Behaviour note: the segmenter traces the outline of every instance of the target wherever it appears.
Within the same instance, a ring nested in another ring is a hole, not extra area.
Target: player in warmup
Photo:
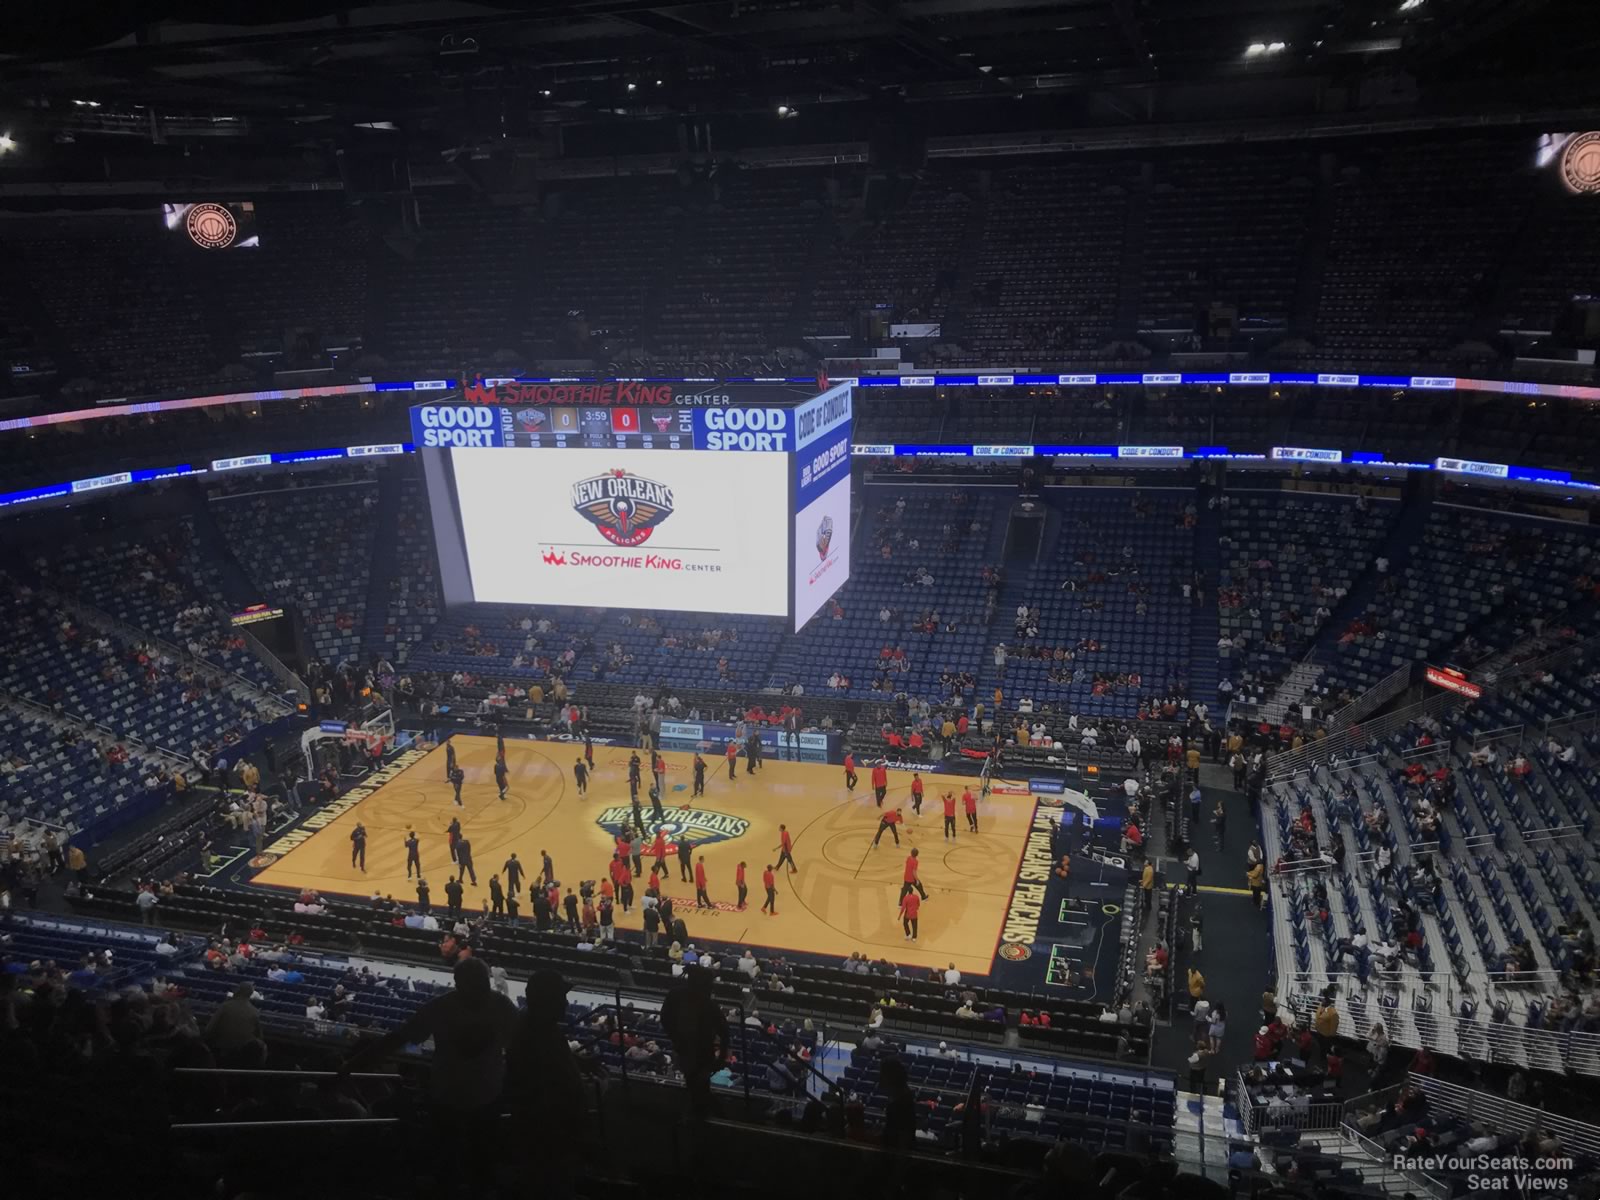
[[[506,888],[509,894],[513,896],[517,895],[521,887],[524,869],[515,852],[512,852],[504,864],[502,870],[506,877]]]
[[[953,839],[957,836],[956,825],[956,798],[952,791],[946,791],[941,794],[941,799],[943,810],[943,835],[945,839]]]
[[[696,908],[704,907],[709,908],[714,907],[707,894],[707,876],[703,856],[696,861],[694,876],[694,880],[696,888]]]
[[[665,833],[659,827],[649,851],[654,860],[652,873],[657,875],[666,873],[667,846]]]
[[[494,766],[494,775],[498,789],[498,798],[503,801],[506,797],[508,786],[508,769],[505,760],[503,757],[496,759]]]
[[[918,916],[920,909],[921,899],[915,890],[904,890],[900,902],[899,914],[901,918],[906,940],[915,941],[918,935]]]
[[[924,795],[924,785],[919,773],[914,773],[911,787],[912,805],[914,814],[920,816]]]
[[[588,768],[583,757],[575,761],[573,772],[579,796],[583,799],[586,795],[588,780]]]
[[[633,752],[630,756],[628,767],[628,782],[630,790],[630,797],[636,803],[641,782],[641,759],[637,752]]]
[[[478,886],[472,855],[470,839],[463,835],[458,837],[455,847],[455,855],[458,868],[457,877],[464,875],[470,878],[473,886]]]
[[[367,840],[367,832],[365,826],[358,821],[350,835],[352,846],[351,866],[355,868],[359,864],[360,870],[365,873],[365,855]]]
[[[740,911],[745,910],[748,891],[746,881],[746,865],[745,861],[739,861],[736,870],[736,885],[738,897],[737,906]]]
[[[504,763],[506,756],[506,749],[503,731],[497,727],[496,732],[496,757],[497,761]]]
[[[761,910],[768,915],[777,915],[775,906],[776,900],[775,877],[773,867],[769,864],[763,872],[762,880],[765,891],[766,897]]]
[[[461,795],[461,791],[464,780],[464,772],[459,766],[451,769],[450,780],[454,790],[454,803],[456,807],[464,807]]]
[[[727,743],[726,752],[726,758],[728,773],[728,777],[730,781],[736,781],[736,769],[737,747],[735,741],[731,740]]]
[[[680,868],[680,882],[691,882],[692,841],[686,836],[680,834],[677,840],[677,849]]]
[[[858,781],[858,777],[856,773],[853,753],[846,751],[843,760],[843,767],[846,790],[853,791]]]
[[[892,832],[897,848],[900,843],[898,832],[898,824],[904,819],[900,809],[896,808],[883,813],[878,829],[872,844],[873,848],[877,848],[884,831]]]
[[[553,868],[553,860],[548,852],[541,848],[541,872],[543,881],[546,887],[553,887],[556,883]]]
[[[583,732],[584,744],[584,758],[589,770],[592,771],[595,765],[593,745],[592,737],[586,725]]]
[[[780,854],[776,865],[781,868],[787,861],[791,873],[797,872],[797,867],[792,855],[792,837],[785,824],[780,824]]]
[[[666,790],[666,775],[667,767],[664,759],[659,753],[652,751],[652,772],[655,782],[655,787],[658,798],[664,798]]]
[[[965,788],[962,799],[968,825],[971,832],[975,833],[979,832],[977,810],[977,800],[970,788]]]
[[[407,857],[406,866],[408,881],[410,877],[414,868],[417,876],[421,878],[420,853],[420,842],[414,830],[408,830],[405,842]]]
[[[919,878],[919,851],[913,847],[908,856],[904,866],[902,894],[914,889],[923,899],[927,899],[927,893]]]
[[[445,744],[446,752],[446,782],[453,782],[456,770],[456,754],[453,743],[448,740]]]
[[[693,785],[691,797],[703,796],[705,789],[706,764],[697,749],[694,755],[693,764]]]
[[[462,834],[461,824],[458,818],[453,818],[447,828],[447,835],[450,854],[450,858],[453,863],[457,861],[457,847]]]
[[[881,760],[872,767],[871,776],[871,783],[874,793],[877,806],[881,809],[887,792],[888,782],[886,760]]]
[[[986,798],[990,794],[993,773],[997,763],[997,752],[992,752],[985,757],[981,773],[980,781],[981,785],[980,790],[982,796]]]

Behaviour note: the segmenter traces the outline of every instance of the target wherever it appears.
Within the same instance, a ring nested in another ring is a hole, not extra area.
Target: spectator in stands
[[[442,1133],[457,1151],[457,1161],[470,1171],[487,1159],[479,1143],[492,1128],[505,1078],[505,1052],[518,1031],[517,1011],[509,1000],[493,990],[489,967],[477,957],[465,957],[454,966],[454,989],[420,1007],[404,1024],[355,1051],[345,1062],[345,1071],[387,1055],[403,1047],[433,1039],[434,1050],[428,1090],[430,1103]]]
[[[713,971],[688,971],[686,977],[665,998],[661,1011],[661,1025],[671,1038],[689,1095],[691,1112],[703,1116],[710,1110],[709,1080],[711,1073],[719,1067],[727,1051],[729,1034],[726,1018],[712,995]]]
[[[528,978],[526,990],[526,1006],[506,1052],[505,1096],[516,1133],[511,1142],[518,1150],[517,1174],[524,1179],[538,1178],[541,1196],[564,1200],[572,1196],[576,1171],[583,1158],[587,1124],[580,1067],[568,1044],[563,1024],[567,1006],[567,984],[556,972],[541,969]]]
[[[266,1052],[261,1019],[253,1001],[253,986],[248,982],[241,982],[235,986],[230,996],[214,1012],[204,1031],[204,1039],[216,1054],[219,1065],[241,1067],[258,1066],[265,1060]]]

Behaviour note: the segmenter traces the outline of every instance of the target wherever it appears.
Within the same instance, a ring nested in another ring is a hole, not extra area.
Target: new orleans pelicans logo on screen
[[[816,540],[816,548],[819,554],[819,559],[826,559],[834,533],[834,523],[831,516],[824,516],[817,529]]]
[[[658,831],[664,834],[670,852],[675,852],[678,839],[684,836],[697,845],[742,837],[749,829],[749,822],[743,818],[699,808],[665,807],[662,821],[653,819],[647,806],[644,810],[646,841],[652,840]],[[596,818],[596,822],[615,837],[633,824],[633,810],[625,805],[605,809]]]
[[[573,509],[594,524],[600,534],[615,546],[635,547],[647,542],[655,528],[673,514],[674,502],[672,490],[665,485],[640,477],[621,469],[614,469],[604,474],[580,481],[571,488]]]

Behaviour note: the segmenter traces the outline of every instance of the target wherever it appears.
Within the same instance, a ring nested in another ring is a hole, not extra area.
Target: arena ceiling
[[[611,150],[636,149],[622,126],[729,118],[760,122],[776,142],[841,140],[870,120],[917,123],[923,133],[1186,119],[1239,119],[1284,112],[1356,111],[1385,106],[1435,111],[1592,104],[1600,99],[1600,27],[1589,0],[716,0],[672,4],[648,0],[573,0],[545,3],[372,3],[351,7],[314,0],[137,0],[119,5],[62,0],[11,15],[0,51],[0,118],[60,145],[110,136],[160,143],[226,137],[281,143],[341,143],[360,128],[442,146],[597,127],[617,141]]]

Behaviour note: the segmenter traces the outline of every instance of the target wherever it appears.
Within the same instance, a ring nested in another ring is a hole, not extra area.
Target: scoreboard
[[[793,432],[789,427],[791,409],[772,406],[695,408],[563,406],[493,407],[431,404],[414,410],[414,441],[418,447],[583,448],[604,449],[737,450],[759,452],[786,452],[794,449]]]
[[[755,388],[675,398],[668,389],[621,384],[467,389],[479,403],[444,401],[412,408],[412,438],[423,459],[447,604],[471,601],[784,615],[798,627],[814,615],[849,577],[851,384],[825,389]]]

